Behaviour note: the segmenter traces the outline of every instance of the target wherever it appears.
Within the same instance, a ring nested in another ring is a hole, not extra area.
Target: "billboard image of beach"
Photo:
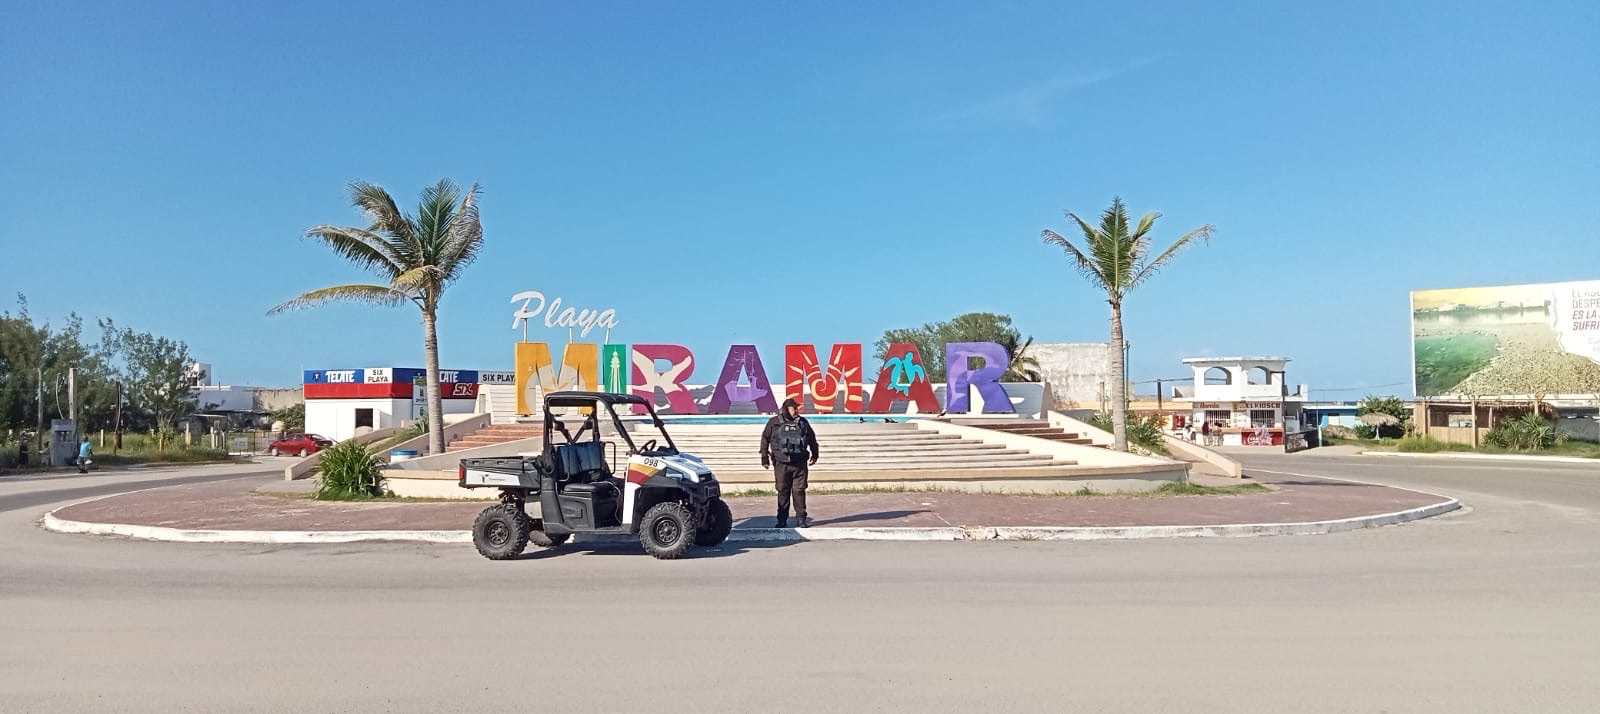
[[[1430,290],[1411,292],[1415,391],[1418,397],[1516,397],[1600,394],[1600,281]]]

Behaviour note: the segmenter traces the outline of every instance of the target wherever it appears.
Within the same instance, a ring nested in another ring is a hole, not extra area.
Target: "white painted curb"
[[[43,526],[48,530],[64,533],[123,536],[140,539],[173,542],[208,543],[307,544],[316,543],[345,543],[367,541],[405,541],[439,543],[471,543],[469,531],[262,531],[240,530],[193,530],[111,523],[93,523],[60,519],[52,511],[43,517]]]
[[[1494,461],[1510,461],[1585,464],[1600,467],[1600,459],[1577,457],[1499,454],[1449,453],[1445,452],[1425,453],[1369,451],[1362,451],[1360,455],[1369,456],[1411,458],[1456,459]]]
[[[1089,527],[880,527],[775,529],[769,528],[734,530],[728,542],[784,542],[834,540],[927,541],[995,540],[1116,540],[1193,537],[1250,537],[1288,535],[1316,535],[1393,525],[1439,515],[1461,508],[1458,500],[1450,499],[1445,502],[1392,513],[1335,520],[1296,523],[1193,526]],[[61,519],[52,512],[45,514],[42,525],[48,530],[65,533],[120,536],[156,541],[202,543],[313,544],[377,541],[401,541],[435,543],[471,543],[470,531],[290,531],[192,530],[122,524],[91,523]],[[636,539],[625,537],[580,538],[578,542],[628,542]]]

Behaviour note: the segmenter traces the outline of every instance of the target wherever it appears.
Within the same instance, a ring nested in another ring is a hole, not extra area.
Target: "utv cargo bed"
[[[459,485],[464,488],[491,488],[518,487],[528,489],[536,495],[541,487],[540,478],[539,457],[504,457],[461,459],[459,469]]]

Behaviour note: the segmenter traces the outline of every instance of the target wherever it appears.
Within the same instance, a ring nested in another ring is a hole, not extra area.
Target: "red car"
[[[333,445],[333,441],[317,434],[294,433],[286,435],[284,438],[274,441],[269,445],[268,452],[273,456],[288,454],[303,457],[327,447]]]

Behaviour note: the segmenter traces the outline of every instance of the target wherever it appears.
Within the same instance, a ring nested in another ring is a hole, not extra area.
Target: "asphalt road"
[[[35,525],[47,502],[80,500],[113,481],[219,477],[215,471],[0,482],[0,711],[661,711],[1590,712],[1600,694],[1600,468],[1327,458],[1310,453],[1248,458],[1248,466],[1416,487],[1461,497],[1470,510],[1404,526],[1328,536],[1111,542],[897,543],[825,542],[719,551],[681,562],[657,562],[633,549],[577,550],[514,562],[484,561],[470,547],[374,544],[282,547],[168,544],[47,533]]]

